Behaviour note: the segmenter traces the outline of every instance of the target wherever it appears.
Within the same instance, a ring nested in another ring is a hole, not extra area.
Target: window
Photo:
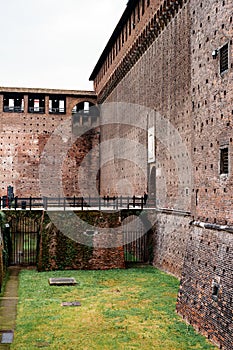
[[[24,98],[23,94],[17,93],[4,93],[3,100],[3,108],[4,112],[17,112],[17,113],[25,111],[24,110]]]
[[[228,52],[229,52],[228,43],[226,44],[221,48],[220,49],[219,54],[220,52],[220,74],[221,74],[228,70],[229,61]]]
[[[213,284],[212,295],[212,299],[216,301],[218,301],[219,294],[219,290],[220,288],[219,284],[215,283]]]
[[[228,147],[227,147],[220,149],[220,174],[228,174],[229,172],[229,160],[228,151]]]
[[[50,95],[49,98],[49,113],[52,114],[65,114],[66,110],[66,104],[65,97],[64,96],[54,95]]]
[[[36,95],[29,94],[28,99],[28,112],[31,113],[45,113],[45,95],[40,94]]]
[[[145,9],[145,0],[142,0],[142,15],[144,15]]]
[[[137,20],[139,23],[140,19],[140,5],[138,2],[137,9]]]

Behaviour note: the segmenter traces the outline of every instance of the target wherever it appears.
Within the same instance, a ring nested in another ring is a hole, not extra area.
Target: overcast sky
[[[93,83],[88,81],[92,71],[126,6],[127,0],[1,0],[0,23],[1,32],[0,51],[0,86],[11,87],[24,87],[87,90],[93,89]]]

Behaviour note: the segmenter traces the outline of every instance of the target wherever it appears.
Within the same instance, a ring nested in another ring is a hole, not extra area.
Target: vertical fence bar
[[[15,200],[14,206],[15,210],[16,210],[18,206],[18,197],[16,195]]]
[[[48,205],[47,201],[47,197],[43,197],[43,202],[44,210],[47,210],[47,205]]]

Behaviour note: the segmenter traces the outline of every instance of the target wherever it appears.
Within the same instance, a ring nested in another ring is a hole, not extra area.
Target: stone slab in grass
[[[76,278],[49,278],[49,282],[50,286],[73,286],[77,284],[77,283],[75,279]]]
[[[11,344],[13,342],[14,332],[11,330],[8,330],[4,331],[0,331],[1,339],[1,344]]]
[[[77,301],[72,301],[74,302],[62,302],[61,306],[63,306],[68,307],[66,306],[70,307],[74,307],[81,306],[81,303]]]

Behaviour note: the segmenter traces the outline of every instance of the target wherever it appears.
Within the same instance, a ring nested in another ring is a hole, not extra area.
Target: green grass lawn
[[[187,326],[175,312],[175,306],[179,283],[177,279],[151,267],[122,270],[96,271],[64,271],[44,273],[39,273],[35,271],[22,271],[20,275],[20,282],[17,324],[14,341],[10,350],[34,350],[40,348],[63,350],[119,350],[143,349],[148,350],[156,349],[167,350],[216,349],[202,337],[195,332],[191,326]],[[73,277],[80,283],[73,287],[63,287],[49,286],[48,281],[49,277]],[[61,302],[81,301],[81,307],[62,307]]]

